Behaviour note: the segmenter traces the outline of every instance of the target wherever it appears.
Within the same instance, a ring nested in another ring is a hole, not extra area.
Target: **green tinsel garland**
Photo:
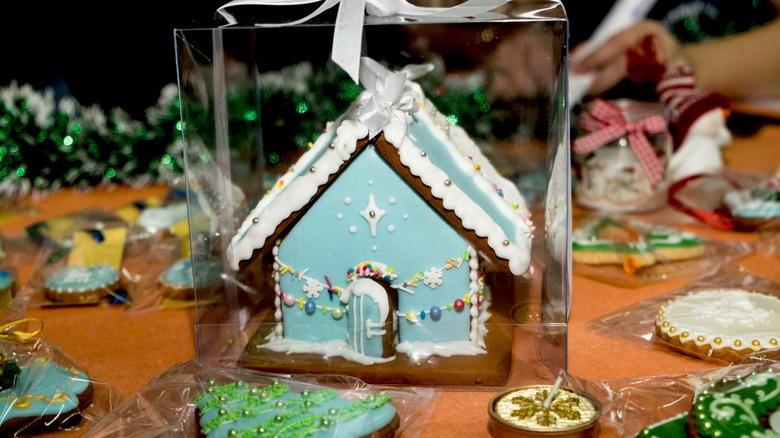
[[[23,196],[35,192],[53,191],[63,187],[85,187],[124,184],[136,186],[172,181],[175,176],[182,173],[181,135],[174,135],[173,129],[179,121],[178,94],[175,84],[164,87],[157,105],[148,109],[146,121],[134,120],[120,108],[106,113],[97,105],[83,107],[70,97],[55,100],[53,90],[36,91],[29,85],[18,86],[15,82],[0,90],[0,195],[10,197]]]
[[[0,196],[14,197],[56,190],[65,187],[82,188],[123,184],[142,186],[157,183],[169,183],[183,173],[183,154],[178,89],[173,83],[163,88],[158,103],[147,109],[145,121],[134,120],[124,111],[116,108],[106,114],[98,105],[83,107],[70,97],[55,100],[53,90],[36,91],[29,85],[20,86],[15,82],[0,90]],[[258,79],[259,94],[252,90],[240,90],[229,94],[230,120],[251,124],[259,118],[265,148],[263,153],[266,164],[285,163],[279,157],[288,153],[299,154],[321,133],[327,122],[333,120],[352,103],[362,89],[353,82],[339,68],[315,69],[308,63],[301,63],[277,72],[262,73]],[[477,77],[449,77],[438,70],[418,80],[426,94],[453,124],[461,124],[476,140],[516,133],[519,121],[512,118],[496,118],[496,110],[486,98]],[[213,124],[209,110],[197,107],[194,114],[190,104],[187,116],[191,123]],[[247,127],[236,127],[235,133]]]

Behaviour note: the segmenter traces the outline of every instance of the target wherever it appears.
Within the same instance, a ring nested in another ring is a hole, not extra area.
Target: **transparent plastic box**
[[[570,292],[570,167],[567,95],[567,19],[560,3],[552,1],[510,2],[489,13],[457,19],[365,17],[362,53],[380,73],[377,86],[354,83],[330,58],[336,13],[324,14],[302,25],[275,27],[252,24],[175,31],[197,310],[196,332],[199,360],[212,367],[238,367],[285,374],[341,374],[380,384],[502,387],[549,378],[566,367],[567,316]],[[249,8],[246,20],[293,20],[297,10]],[[392,96],[386,77],[398,78],[397,72],[407,72],[400,91]],[[197,275],[221,265],[221,277]]]

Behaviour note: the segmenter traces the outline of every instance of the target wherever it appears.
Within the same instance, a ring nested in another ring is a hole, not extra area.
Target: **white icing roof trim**
[[[481,206],[453,182],[445,171],[437,167],[407,135],[407,127],[413,118],[405,111],[395,110],[383,130],[386,140],[396,147],[402,163],[430,189],[432,194],[443,201],[443,205],[457,215],[464,227],[487,239],[488,244],[498,257],[506,260],[513,275],[522,275],[530,265],[531,223],[527,206],[514,184],[501,177],[461,127],[447,124],[449,136],[435,129],[437,112],[433,104],[425,99],[419,86],[408,80],[404,93],[417,100],[422,108],[416,114],[419,121],[428,125],[432,132],[446,147],[446,151],[457,165],[459,171],[473,181],[492,203],[494,211],[498,211],[503,221],[513,224],[513,235],[509,235]],[[294,171],[285,174],[247,217],[232,241],[228,251],[231,266],[237,270],[240,261],[250,259],[254,250],[259,248],[284,220],[310,202],[317,192],[355,151],[357,141],[369,135],[369,129],[358,120],[357,114],[361,107],[372,95],[373,91],[365,91],[345,114],[334,123],[329,125],[326,131],[293,167]],[[495,191],[497,187],[502,189],[503,197]],[[337,126],[335,138],[332,132],[332,126]],[[446,120],[442,115],[438,114],[439,120]],[[473,163],[479,163],[479,170]]]

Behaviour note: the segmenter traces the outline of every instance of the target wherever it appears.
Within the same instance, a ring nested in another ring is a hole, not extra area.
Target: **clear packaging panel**
[[[362,51],[378,74],[376,82],[356,84],[330,60],[333,29],[332,17],[293,27],[232,27],[176,30],[181,108],[197,306],[196,333],[200,360],[209,365],[236,366],[273,372],[346,374],[373,383],[438,385],[503,386],[554,374],[566,367],[566,327],[570,282],[570,162],[566,94],[567,20],[558,2],[515,2],[495,13],[448,22],[366,17]],[[196,275],[200,270],[212,272],[215,265],[223,267],[221,278]],[[402,70],[406,76],[394,95],[392,85]]]

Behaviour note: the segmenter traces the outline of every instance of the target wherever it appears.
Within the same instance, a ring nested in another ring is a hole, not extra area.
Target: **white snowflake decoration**
[[[435,267],[433,267],[425,272],[423,278],[423,282],[431,288],[434,289],[439,286],[443,283],[442,276],[443,278],[443,271]]]
[[[307,279],[306,283],[303,287],[303,290],[308,298],[317,298],[320,296],[320,292],[326,287],[323,284],[315,279]]]

